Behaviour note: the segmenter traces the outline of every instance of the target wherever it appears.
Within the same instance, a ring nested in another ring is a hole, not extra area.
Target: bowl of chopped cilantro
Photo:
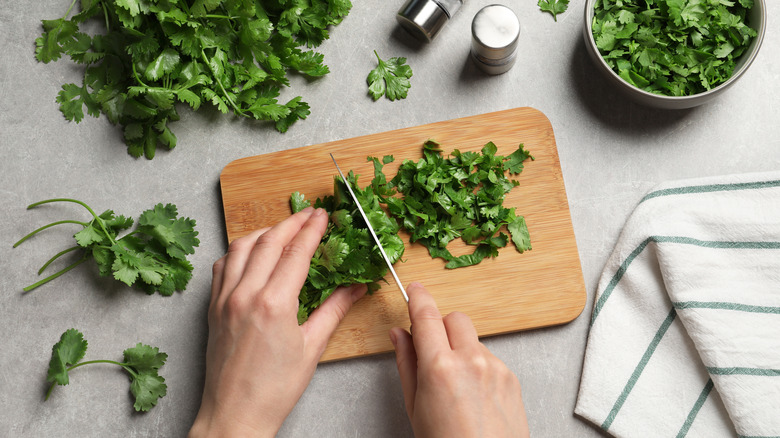
[[[586,0],[584,35],[587,49],[599,69],[603,71],[611,83],[619,88],[640,104],[667,109],[681,109],[693,107],[708,102],[732,86],[747,70],[757,55],[765,33],[766,17],[764,0]]]

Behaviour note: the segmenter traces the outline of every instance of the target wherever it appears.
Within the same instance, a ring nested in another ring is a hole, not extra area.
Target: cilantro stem
[[[75,220],[63,220],[61,221],[57,221],[43,226],[33,231],[25,236],[13,245],[14,249],[15,248],[28,239],[32,237],[39,232],[51,227],[62,224],[70,223],[77,224],[81,225],[85,227],[90,224],[83,222]]]
[[[68,16],[75,5],[77,0],[73,0],[62,19],[63,21]]]
[[[106,363],[120,366],[129,373],[135,378],[137,375],[126,363],[122,363],[110,360],[92,360],[88,361],[85,361],[71,366],[65,371],[69,372],[81,366],[85,365],[101,363]],[[47,392],[45,396],[45,400],[48,400],[53,390],[57,383],[52,383]]]
[[[107,33],[110,33],[110,22],[108,12],[106,8],[105,2],[101,2],[101,6],[103,10],[105,21],[106,29]]]
[[[22,289],[24,292],[28,292],[60,276],[74,268],[84,262],[88,259],[86,253],[82,258],[65,268],[52,275],[33,284]]]
[[[132,67],[133,75],[137,82],[141,85],[147,88],[152,88],[148,86],[150,85],[145,84],[139,77],[136,69],[135,62],[133,62],[131,63]]]
[[[78,204],[82,206],[87,209],[100,226],[105,234],[112,243],[116,243],[115,242],[108,231],[105,227],[105,225],[98,215],[84,202],[69,198],[55,198],[37,202],[29,205],[26,209],[31,209],[43,204],[55,202],[70,202]]]
[[[245,116],[245,112],[241,109],[236,106],[232,99],[228,94],[219,78],[211,66],[210,61],[203,50],[201,50],[201,56],[203,61],[207,65],[219,87],[228,102],[238,114]]]
[[[51,258],[39,269],[38,274],[39,275],[54,261],[58,258],[65,254],[66,254],[75,250],[81,249],[81,247],[77,245],[75,246],[61,251]]]

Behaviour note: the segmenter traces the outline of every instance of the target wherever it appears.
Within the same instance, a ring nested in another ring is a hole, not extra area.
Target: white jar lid
[[[516,50],[520,29],[520,23],[514,12],[508,7],[497,4],[492,4],[481,9],[475,16],[472,22],[472,49],[474,56],[487,62],[498,61],[512,56]]]

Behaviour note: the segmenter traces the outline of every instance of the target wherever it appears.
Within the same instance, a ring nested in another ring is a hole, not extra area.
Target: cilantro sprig
[[[88,344],[81,332],[75,329],[69,329],[62,334],[60,340],[52,348],[52,356],[50,361],[46,380],[51,384],[44,399],[48,400],[56,385],[68,385],[70,380],[70,372],[85,365],[108,364],[119,366],[130,375],[130,391],[135,400],[133,408],[137,411],[148,411],[157,404],[158,400],[167,394],[167,386],[163,377],[159,375],[159,369],[164,365],[168,354],[160,352],[158,348],[139,343],[134,347],[124,350],[122,362],[110,360],[96,360],[82,361],[86,353]]]
[[[508,208],[503,206],[505,195],[518,185],[518,181],[507,178],[505,174],[520,175],[527,159],[534,159],[521,143],[509,156],[497,155],[497,146],[492,142],[487,143],[479,153],[454,149],[450,158],[443,158],[440,144],[432,139],[423,143],[423,157],[419,161],[405,160],[389,184],[390,189],[396,189],[402,196],[385,198],[388,211],[410,234],[410,241],[420,243],[426,247],[432,257],[445,259],[447,268],[453,269],[478,264],[485,258],[498,256],[498,248],[505,247],[510,239],[518,252],[522,253],[531,249],[530,237],[524,217],[516,214],[515,207]],[[472,253],[456,256],[447,249],[448,244],[458,238],[475,247]],[[505,226],[509,236],[502,231]]]
[[[137,228],[121,237],[119,233],[133,227],[133,219],[121,215],[117,216],[111,209],[98,215],[84,202],[67,198],[55,198],[31,204],[28,209],[52,202],[68,202],[80,205],[90,212],[91,220],[85,221],[68,219],[47,224],[33,231],[14,244],[14,248],[40,232],[57,225],[68,224],[81,225],[82,229],[74,234],[76,245],[61,251],[48,260],[38,271],[39,276],[58,258],[73,251],[82,251],[82,257],[63,269],[23,289],[27,292],[60,276],[90,259],[96,262],[100,275],[106,276],[110,275],[129,286],[135,285],[149,294],[157,292],[168,297],[176,291],[183,291],[190,279],[193,268],[187,258],[199,244],[194,220],[177,216],[177,207],[172,204],[158,204],[140,215]]]
[[[43,63],[59,60],[64,54],[77,64],[85,65],[82,84],[65,83],[56,99],[64,116],[71,121],[80,122],[86,113],[95,117],[105,114],[111,123],[122,127],[129,154],[136,157],[154,158],[158,146],[173,149],[178,141],[168,124],[179,119],[177,101],[196,110],[208,102],[222,112],[272,123],[278,131],[285,132],[295,122],[310,115],[309,106],[299,95],[284,103],[278,100],[282,88],[290,85],[288,74],[293,71],[310,78],[318,78],[329,73],[322,54],[313,50],[329,37],[329,28],[341,22],[352,7],[350,0],[234,1],[227,0],[163,1],[115,0],[74,0],[60,19],[42,20],[43,33],[36,41],[36,58]],[[104,32],[91,35],[82,31],[80,26],[92,22],[103,28]],[[71,15],[78,2],[81,9]]]
[[[651,93],[673,96],[692,95],[712,89],[730,78],[734,70],[737,60],[745,51],[757,32],[746,24],[747,11],[753,7],[753,0],[723,1],[693,0],[650,0],[636,3],[607,0],[596,0],[592,28],[596,44],[605,61],[626,82]]]
[[[371,293],[379,288],[377,281],[387,274],[388,269],[379,250],[370,235],[363,219],[340,177],[334,177],[334,194],[318,198],[314,202],[314,207],[326,209],[330,219],[328,227],[311,261],[308,275],[299,295],[298,323],[303,323],[308,317],[337,287],[352,284],[367,284]],[[404,243],[398,235],[399,227],[397,223],[385,214],[381,207],[384,197],[393,193],[388,187],[382,169],[384,163],[374,159],[375,176],[370,185],[362,189],[358,185],[358,176],[351,171],[346,177],[378,236],[389,259],[393,263],[400,259],[404,252]],[[291,195],[291,206],[294,213],[312,204],[302,194],[296,192]]]
[[[553,17],[557,23],[557,15],[565,12],[568,8],[569,0],[538,0],[538,5],[541,11],[550,13]]]
[[[393,57],[385,61],[380,58],[376,51],[373,51],[378,61],[377,67],[370,72],[367,79],[369,93],[375,101],[379,99],[384,95],[390,100],[403,99],[407,97],[411,84],[409,80],[413,74],[411,67],[407,65],[405,57]]]

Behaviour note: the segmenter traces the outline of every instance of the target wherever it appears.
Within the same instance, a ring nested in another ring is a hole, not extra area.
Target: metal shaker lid
[[[475,16],[472,22],[472,50],[475,56],[487,61],[504,59],[512,55],[516,50],[520,29],[519,20],[511,9],[503,5],[493,4],[481,9]]]
[[[408,0],[399,10],[396,16],[398,23],[417,38],[423,40],[430,42],[447,22],[461,6],[463,0]]]

